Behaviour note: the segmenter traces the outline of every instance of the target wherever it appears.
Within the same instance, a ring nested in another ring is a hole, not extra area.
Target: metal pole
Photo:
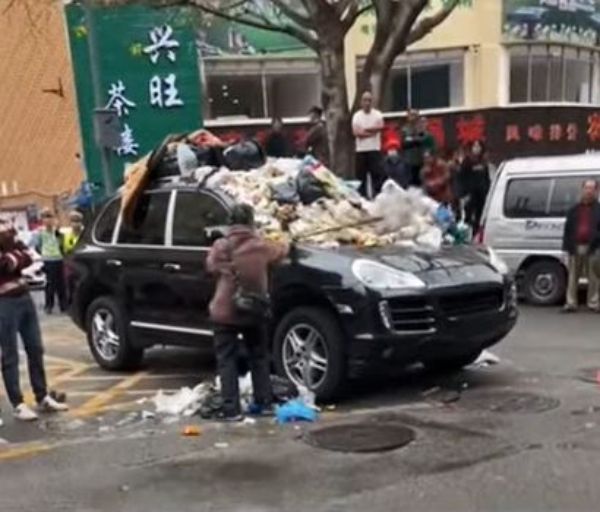
[[[104,106],[101,80],[98,67],[99,65],[96,36],[96,29],[93,20],[93,14],[88,1],[84,1],[83,3],[88,31],[89,51],[90,65],[94,98],[94,103],[96,108],[101,108]],[[109,149],[105,148],[98,148],[100,151],[102,173],[105,195],[109,196],[113,194],[115,190],[112,178],[109,155]]]

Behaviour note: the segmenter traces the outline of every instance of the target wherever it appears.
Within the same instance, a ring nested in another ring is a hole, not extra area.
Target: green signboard
[[[201,87],[194,30],[184,11],[177,9],[154,9],[136,5],[114,8],[91,7],[81,3],[72,3],[64,7],[74,73],[80,124],[88,181],[98,186],[102,196],[122,183],[125,166],[150,151],[168,134],[195,130],[201,125]]]

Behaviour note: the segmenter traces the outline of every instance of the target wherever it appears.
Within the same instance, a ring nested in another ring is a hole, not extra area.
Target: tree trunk
[[[318,53],[321,67],[322,91],[322,102],[326,117],[326,123],[328,135],[331,168],[336,174],[345,178],[354,178],[354,159],[355,147],[354,138],[351,129],[351,116],[349,108],[345,74],[343,38],[339,38],[340,43],[330,44],[325,43],[320,46]]]

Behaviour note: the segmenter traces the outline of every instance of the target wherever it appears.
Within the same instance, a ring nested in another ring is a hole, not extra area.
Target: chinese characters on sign
[[[177,59],[176,51],[180,48],[180,43],[175,39],[172,27],[168,25],[163,25],[152,28],[148,35],[150,43],[142,49],[142,53],[147,56],[153,65],[158,65],[163,55],[169,63],[175,63]],[[175,73],[170,73],[164,77],[157,74],[150,77],[148,84],[149,104],[160,109],[167,109],[185,106],[177,87],[177,77]],[[137,108],[137,103],[126,96],[126,85],[121,79],[110,85],[108,92],[108,101],[105,108],[115,110],[120,118],[129,116],[131,110]],[[134,132],[130,125],[125,122],[121,135],[121,145],[113,149],[118,156],[138,156],[139,145],[136,141]]]
[[[485,141],[486,137],[486,121],[482,114],[477,114],[476,116],[470,117],[461,116],[456,123],[457,139],[461,145],[466,146],[476,141]]]
[[[173,39],[173,29],[168,25],[164,25],[160,27],[155,27],[149,32],[149,37],[151,44],[143,48],[143,53],[150,56],[150,59],[153,64],[157,63],[163,51],[165,52],[168,60],[172,62],[176,62],[176,54],[174,50],[179,48],[179,42]]]
[[[125,96],[125,84],[120,80],[119,80],[111,85],[108,92],[109,98],[105,108],[115,110],[119,117],[128,116],[130,108],[135,108],[137,105]]]
[[[180,99],[178,90],[176,86],[176,75],[172,73],[165,78],[162,78],[156,75],[150,79],[149,85],[150,105],[161,108],[168,108],[179,107],[184,105],[183,101]]]
[[[526,133],[526,140],[533,143],[538,143],[547,140],[551,142],[578,142],[579,129],[577,123],[571,122],[563,124],[554,122],[547,126],[547,127],[540,123],[530,124],[522,130],[520,125],[516,124],[507,124],[505,127],[505,142],[510,143],[515,143],[523,141],[522,133]],[[588,117],[588,134],[590,142],[595,142],[600,141],[600,114],[595,114]]]

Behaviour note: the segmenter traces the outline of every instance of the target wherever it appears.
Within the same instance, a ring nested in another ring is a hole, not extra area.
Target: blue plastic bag
[[[300,421],[315,422],[318,418],[318,412],[304,403],[303,399],[293,399],[282,405],[276,407],[276,419],[278,424],[283,424]]]

